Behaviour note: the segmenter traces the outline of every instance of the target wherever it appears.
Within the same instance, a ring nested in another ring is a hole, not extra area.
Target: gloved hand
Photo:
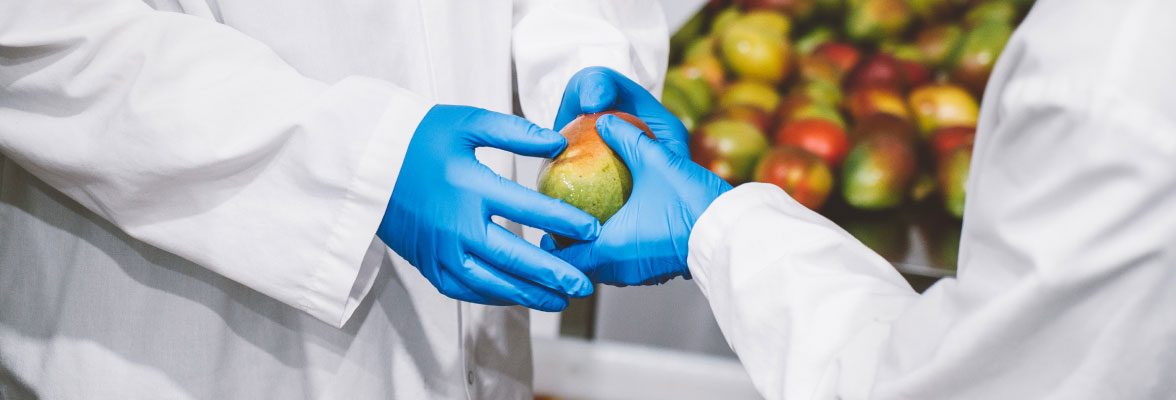
[[[437,105],[432,108],[419,124],[411,140],[398,178],[377,234],[389,247],[416,267],[442,293],[452,298],[481,304],[506,305],[518,304],[545,311],[557,311],[566,307],[569,298],[589,295],[594,288],[588,278],[576,268],[527,242],[489,219],[493,214],[523,224],[584,240],[598,237],[600,225],[592,216],[567,204],[523,187],[494,173],[475,159],[475,148],[489,146],[529,156],[553,157],[566,147],[566,140],[557,132],[539,127],[522,118],[464,106]]]
[[[557,131],[581,114],[594,113],[609,110],[618,110],[634,115],[646,123],[661,143],[675,153],[689,160],[688,139],[688,132],[680,120],[662,106],[660,102],[641,86],[618,72],[604,67],[588,67],[578,72],[570,79],[563,96],[554,125]]]
[[[616,151],[631,171],[634,181],[633,191],[627,203],[603,225],[602,232],[596,241],[577,243],[558,250],[550,235],[544,236],[540,246],[585,271],[595,281],[619,286],[663,283],[677,276],[690,277],[686,262],[689,237],[695,222],[715,198],[731,189],[730,185],[714,174],[671,149],[667,144],[649,139],[640,129],[612,115],[599,118],[596,126],[604,141]]]

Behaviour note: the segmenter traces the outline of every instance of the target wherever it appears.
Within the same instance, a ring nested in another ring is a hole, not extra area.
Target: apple
[[[874,87],[883,87],[899,92],[904,92],[907,87],[906,75],[902,63],[892,56],[883,52],[878,52],[861,62],[852,70],[847,78],[846,85],[850,91],[861,88]]]
[[[952,64],[951,73],[953,80],[962,84],[976,94],[982,94],[996,62],[1012,34],[1012,27],[1008,24],[997,22],[987,22],[979,25],[966,33],[957,56]]]
[[[755,181],[774,184],[782,189],[795,200],[809,209],[818,210],[825,202],[833,187],[833,177],[829,167],[817,156],[799,147],[791,146],[782,146],[770,150],[759,161],[755,169],[754,177]]]
[[[780,102],[780,96],[774,87],[768,85],[760,82],[752,81],[740,81],[729,85],[720,97],[719,102],[720,108],[727,108],[738,105],[750,105],[761,109],[767,112],[771,112],[777,108]]]
[[[847,203],[852,207],[865,210],[878,210],[896,207],[903,202],[915,172],[915,154],[910,143],[892,135],[871,135],[862,139],[853,147],[842,166],[842,194]]]
[[[910,120],[910,112],[907,107],[907,103],[898,92],[884,87],[867,87],[850,93],[845,103],[845,107],[853,120],[857,121],[871,115],[881,113],[893,115],[906,120]]]
[[[790,123],[777,130],[774,137],[776,145],[789,145],[802,148],[819,157],[828,165],[835,168],[839,166],[849,149],[849,137],[843,128],[829,121],[820,119],[802,119]]]
[[[769,29],[754,25],[741,24],[736,21],[723,30],[718,40],[720,56],[730,71],[743,79],[761,81],[771,84],[779,83],[787,76],[790,60],[790,53],[789,44],[786,38]]]
[[[927,64],[934,67],[941,67],[949,60],[953,59],[961,44],[964,32],[960,26],[955,24],[946,24],[927,27],[918,33],[915,40],[915,45],[919,50]]]
[[[913,13],[904,0],[857,0],[849,2],[850,8],[845,20],[845,31],[850,38],[858,42],[875,43],[901,36],[913,20]]]
[[[912,90],[908,98],[909,104],[924,138],[930,138],[931,134],[937,130],[952,126],[975,127],[978,119],[979,107],[976,101],[968,91],[956,85],[945,83],[924,85]]]
[[[748,181],[758,160],[768,148],[768,143],[763,133],[750,123],[732,119],[717,119],[705,124],[691,136],[689,145],[691,154],[694,161],[713,172],[731,184],[736,185]]]
[[[537,186],[539,192],[572,205],[595,217],[603,223],[616,213],[627,200],[632,188],[632,177],[629,170],[615,152],[605,143],[596,130],[596,120],[602,115],[615,115],[643,130],[650,137],[656,139],[649,127],[633,115],[617,111],[608,111],[599,113],[581,115],[565,126],[560,132],[568,141],[564,151],[551,160],[545,162],[540,171]]]

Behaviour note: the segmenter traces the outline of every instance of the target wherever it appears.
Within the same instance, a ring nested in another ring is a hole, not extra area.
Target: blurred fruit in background
[[[743,105],[755,107],[768,112],[776,109],[780,101],[780,95],[775,88],[765,83],[754,81],[741,81],[730,84],[722,94],[719,100],[719,104],[721,108],[728,108]]]
[[[972,28],[965,34],[961,46],[951,67],[951,74],[952,80],[958,82],[978,94],[982,94],[988,79],[1000,54],[1012,33],[1012,25],[997,21],[989,21]]]
[[[845,22],[845,33],[852,39],[859,42],[877,42],[901,36],[913,20],[913,14],[905,0],[848,0],[848,11]]]
[[[849,138],[843,128],[829,121],[820,119],[804,119],[792,122],[780,128],[774,135],[775,142],[779,145],[788,145],[801,148],[817,156],[831,167],[839,166],[849,149]]]
[[[915,155],[910,143],[896,136],[875,134],[864,137],[853,147],[842,166],[842,194],[846,202],[855,208],[867,210],[879,210],[897,207],[905,200],[909,186],[915,173]]]
[[[920,131],[925,138],[929,138],[933,132],[946,127],[976,127],[979,115],[979,106],[968,91],[958,86],[951,84],[928,84],[912,90],[908,98],[910,107],[918,124]]]
[[[927,204],[944,219],[960,216],[983,88],[1013,30],[1032,4],[1032,0],[711,0],[710,4],[671,37],[671,67],[667,74],[663,103],[688,126],[693,159],[735,185],[752,180],[774,182],[810,208],[842,214],[889,215],[906,204]],[[856,230],[876,236],[869,240],[881,245],[906,242],[884,236],[898,233],[870,226]]]
[[[695,162],[707,168],[725,180],[735,185],[749,181],[753,170],[759,159],[768,148],[768,143],[763,133],[753,125],[744,121],[732,119],[717,119],[703,125],[691,136],[689,146],[691,155]]]
[[[962,218],[964,209],[965,197],[965,185],[969,171],[971,159],[972,146],[959,146],[940,158],[938,169],[938,182],[943,194],[944,206],[949,214],[957,218]]]
[[[774,184],[780,187],[798,202],[810,209],[817,210],[824,204],[833,188],[833,176],[829,168],[821,158],[800,147],[786,145],[771,149],[761,158],[756,167],[754,174],[754,181]]]

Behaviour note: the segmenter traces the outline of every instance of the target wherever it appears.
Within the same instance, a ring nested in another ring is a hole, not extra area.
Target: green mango
[[[695,162],[710,170],[734,186],[750,180],[755,167],[761,156],[767,151],[769,146],[764,133],[748,122],[731,119],[718,119],[702,125],[697,132],[691,136],[689,145],[692,158]]]
[[[966,33],[960,48],[955,58],[951,64],[951,75],[954,80],[961,83],[976,93],[982,93],[997,60],[1011,36],[1013,29],[1011,25],[1005,23],[989,21],[973,28]]]
[[[719,38],[719,49],[722,59],[730,71],[742,78],[775,84],[780,82],[786,77],[790,61],[790,49],[786,38],[780,36],[767,29],[753,25],[733,24],[724,30]]]
[[[896,39],[902,35],[913,20],[913,14],[904,0],[858,0],[851,3],[845,22],[845,31],[850,38],[858,42],[867,43],[874,43]]]
[[[1009,0],[988,0],[973,7],[964,15],[964,24],[968,27],[975,27],[985,23],[994,22],[1008,25],[1012,25],[1016,22],[1019,12],[1017,4]]]
[[[915,45],[928,65],[935,67],[940,67],[957,57],[957,53],[961,46],[964,33],[963,29],[957,24],[947,24],[927,27],[916,36]]]
[[[836,32],[828,26],[818,26],[809,31],[794,42],[794,48],[798,55],[806,55],[811,53],[822,44],[832,41],[836,38]]]
[[[735,20],[742,14],[737,6],[730,6],[717,13],[712,20],[710,33],[712,36],[720,34]]]
[[[728,108],[739,105],[750,105],[770,113],[775,111],[780,101],[780,96],[774,87],[768,85],[760,82],[750,81],[739,81],[729,85],[725,92],[720,96],[719,103],[720,108]]]
[[[969,173],[972,150],[970,146],[962,146],[952,151],[940,160],[937,172],[939,184],[943,198],[945,210],[955,218],[962,218],[963,214],[966,195],[966,183]]]
[[[693,108],[682,89],[674,86],[667,85],[663,91],[661,102],[666,109],[680,119],[688,132],[693,132],[697,124],[698,118],[702,115]]]
[[[692,109],[696,111],[695,115],[701,115],[709,113],[713,106],[714,96],[708,84],[702,77],[697,75],[693,76],[685,73],[681,67],[675,67],[668,70],[665,85],[667,88],[672,86],[681,90],[692,107]]]
[[[862,139],[850,152],[842,166],[842,195],[850,206],[865,210],[878,210],[898,207],[905,199],[915,171],[915,154],[909,142],[892,135],[873,135]]]

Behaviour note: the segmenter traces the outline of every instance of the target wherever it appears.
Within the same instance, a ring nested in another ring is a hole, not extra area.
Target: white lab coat
[[[658,92],[667,57],[666,28],[657,2],[556,1],[222,0],[8,0],[0,3],[0,397],[60,399],[321,399],[529,398],[531,378],[527,312],[519,307],[486,307],[453,301],[441,295],[410,266],[373,238],[413,131],[432,103],[465,104],[507,113],[512,111],[512,66],[523,111],[538,124],[550,127],[567,79],[590,64],[613,67]],[[502,175],[514,178],[515,156],[483,148],[478,158]]]
[[[984,98],[969,182],[957,278],[942,280],[919,296],[883,259],[824,218],[804,208],[775,187],[747,183],[720,197],[700,218],[690,239],[689,268],[713,308],[719,325],[760,392],[770,399],[1176,399],[1176,160],[1176,52],[1169,51],[1176,42],[1176,3],[1169,0],[1039,0],[1004,50]]]

